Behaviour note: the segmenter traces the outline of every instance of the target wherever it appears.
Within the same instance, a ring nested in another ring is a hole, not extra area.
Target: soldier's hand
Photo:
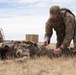
[[[49,42],[48,38],[45,38],[43,44],[45,46],[46,46],[50,43]]]
[[[43,42],[43,45],[46,46],[48,45],[48,41],[47,40]]]
[[[62,50],[61,48],[58,48],[53,51],[54,54],[59,56],[60,54],[61,56]]]

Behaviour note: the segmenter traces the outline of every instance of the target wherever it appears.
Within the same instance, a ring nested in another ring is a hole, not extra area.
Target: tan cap
[[[50,9],[50,14],[51,18],[54,18],[58,16],[60,12],[60,7],[58,6],[52,6]]]

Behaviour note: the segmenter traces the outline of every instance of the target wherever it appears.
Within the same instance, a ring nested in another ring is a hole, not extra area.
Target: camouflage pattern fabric
[[[76,48],[76,38],[75,40],[76,36],[76,29],[75,16],[68,12],[67,11],[65,15],[65,11],[61,11],[61,12],[57,20],[55,21],[53,20],[49,17],[48,21],[46,23],[45,30],[46,34],[45,32],[45,37],[46,37],[50,40],[51,37],[53,33],[53,28],[56,32],[57,37],[57,41],[56,48],[57,48],[62,44],[66,47],[68,47],[69,46],[72,39],[73,39],[75,48]]]
[[[55,58],[63,56],[67,57],[69,56],[73,57],[76,56],[76,49],[72,48],[67,48],[62,51],[61,55],[54,55],[53,52],[54,49],[50,49],[45,46],[41,45],[39,45],[36,43],[28,41],[27,42],[25,41],[21,42],[15,41],[17,42],[8,43],[2,44],[4,45],[8,45],[9,47],[9,43],[12,50],[12,53],[9,55],[11,55],[11,59],[21,61],[26,61],[30,58],[34,58],[36,56],[41,57],[42,56],[46,56],[50,58]],[[12,45],[13,43],[13,47]]]

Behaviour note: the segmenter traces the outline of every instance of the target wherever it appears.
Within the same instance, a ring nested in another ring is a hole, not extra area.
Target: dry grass
[[[39,57],[41,58],[31,59],[26,62],[21,63],[13,61],[5,61],[7,62],[1,61],[0,64],[0,75],[76,75],[76,58],[67,58],[67,60],[64,58],[50,59],[47,57]]]
[[[0,61],[0,75],[76,75],[76,57],[72,58],[70,57],[66,57],[68,58],[62,57],[58,58],[50,59],[49,58],[45,56],[46,57],[41,57],[39,58],[37,57],[33,59],[30,59],[26,62],[19,62],[11,60],[5,61]],[[50,47],[50,45],[47,47],[51,48],[49,47],[55,48],[55,45],[52,44]]]

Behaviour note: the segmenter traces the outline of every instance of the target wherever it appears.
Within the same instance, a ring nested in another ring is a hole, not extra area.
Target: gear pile
[[[72,48],[68,48],[62,51],[61,55],[57,56],[59,55],[54,55],[53,52],[54,49],[49,49],[45,46],[41,45],[39,45],[36,43],[28,41],[27,42],[25,41],[22,42],[18,41],[12,41],[14,42],[6,43],[2,44],[2,48],[3,47],[7,45],[11,48],[10,51],[11,49],[10,53],[11,51],[10,55],[12,59],[25,58],[23,57],[28,58],[34,58],[36,56],[40,57],[41,56],[48,56],[49,58],[58,57],[64,56],[67,57],[69,56],[74,57],[76,54],[76,50]]]

